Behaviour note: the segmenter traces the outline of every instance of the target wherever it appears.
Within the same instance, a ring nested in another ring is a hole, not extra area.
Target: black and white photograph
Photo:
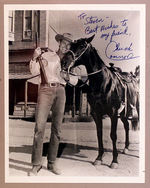
[[[127,4],[88,5],[38,4],[34,5],[30,4],[22,5],[17,4],[13,5],[4,5],[5,72],[5,181],[13,183],[144,183],[145,179],[145,81],[145,4]]]

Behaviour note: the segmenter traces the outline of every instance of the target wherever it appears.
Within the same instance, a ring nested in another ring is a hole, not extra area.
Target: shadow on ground
[[[92,165],[92,161],[88,159],[88,155],[87,157],[85,153],[83,156],[80,152],[81,150],[85,150],[92,151],[92,150],[96,151],[99,150],[95,147],[86,146],[78,145],[70,143],[60,143],[57,157],[60,158],[60,157],[65,159],[82,162],[87,163],[91,163]],[[16,169],[14,170],[22,171],[26,173],[31,169],[32,164],[28,162],[22,161],[15,159],[11,159],[10,157],[9,162],[9,168]],[[32,146],[30,145],[22,145],[24,146],[16,147],[10,147],[9,150],[10,153],[18,153],[31,154],[32,152]],[[43,156],[47,156],[47,152],[49,144],[48,142],[43,144]],[[138,158],[140,157],[135,155],[129,154],[125,154],[132,157],[134,157]],[[105,148],[105,152],[111,152],[112,154],[112,149],[108,149],[110,148],[106,149]],[[118,150],[118,154],[122,154],[122,150]],[[107,164],[102,164],[104,165],[109,167],[109,165]],[[42,168],[45,169],[45,167]],[[25,167],[26,166],[28,167]]]
[[[78,145],[70,143],[60,143],[59,146],[58,153],[57,157],[61,157],[61,155],[72,155],[76,153],[80,152],[80,150],[97,150],[97,148],[95,147],[86,146]],[[14,147],[9,147],[9,153],[22,153],[31,154],[32,152],[32,146],[30,145],[22,145],[24,146]],[[43,156],[47,156],[48,146],[49,146],[49,142],[47,142],[43,144]]]
[[[98,148],[96,147],[86,146],[80,145],[69,143],[60,143],[59,146],[57,157],[60,158],[61,156],[70,155],[74,155],[78,153],[82,150],[89,150],[87,151],[91,150],[98,151]],[[31,154],[32,152],[32,146],[30,145],[22,145],[24,146],[16,147],[10,147],[9,149],[9,153],[22,153]],[[43,154],[41,155],[46,156],[47,156],[48,146],[49,146],[49,142],[47,142],[43,144]],[[127,155],[133,157],[139,158],[140,157],[136,155],[132,155],[131,153],[129,153],[125,155]],[[112,154],[112,149],[106,148],[108,149],[104,149],[105,152],[111,152]],[[121,149],[117,151],[119,152],[117,153],[122,154],[122,150]]]
[[[58,151],[58,153],[57,157],[59,158],[61,157],[66,159],[79,161],[82,162],[90,163],[92,162],[87,160],[88,157],[84,155],[79,155],[76,153],[80,152],[81,149],[90,150],[97,150],[97,148],[93,147],[77,145],[70,143],[60,143]],[[16,169],[14,170],[22,171],[26,173],[31,169],[32,164],[24,161],[22,161],[15,159],[10,158],[9,161],[9,168]],[[18,153],[31,154],[32,152],[32,146],[30,145],[22,145],[24,146],[16,147],[10,147],[9,149],[9,153]],[[47,152],[49,144],[50,143],[44,143],[43,146],[43,156],[47,156]],[[77,157],[78,157],[78,159],[74,159],[68,156],[68,155],[72,156],[73,155]],[[24,167],[24,166],[28,166],[29,167]],[[45,167],[42,168],[45,169]]]

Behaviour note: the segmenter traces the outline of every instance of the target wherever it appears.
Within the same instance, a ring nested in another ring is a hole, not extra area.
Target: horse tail
[[[137,93],[136,107],[137,112],[138,114],[137,118],[136,118],[131,121],[132,129],[132,130],[136,130],[135,131],[140,128],[139,125],[139,93]]]
[[[128,83],[127,86],[127,100],[128,112],[129,114],[132,109],[132,117],[131,122],[132,130],[136,130],[134,131],[138,130],[139,122],[139,95],[138,88],[136,86],[137,83],[136,83],[130,82],[132,83]]]
[[[139,96],[137,93],[136,98],[136,105],[134,110],[133,108],[133,119],[131,120],[132,130],[136,131],[137,130],[139,129]]]

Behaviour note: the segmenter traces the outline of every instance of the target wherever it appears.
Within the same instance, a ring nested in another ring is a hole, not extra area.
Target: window
[[[15,12],[13,11],[9,11],[9,41],[14,41],[14,22],[15,18],[14,20]]]
[[[23,11],[23,39],[28,40],[32,40],[33,32],[32,34],[33,26],[33,11]]]

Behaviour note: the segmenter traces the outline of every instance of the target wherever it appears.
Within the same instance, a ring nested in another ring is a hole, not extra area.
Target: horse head
[[[77,61],[80,59],[81,60],[81,57],[86,54],[90,45],[90,43],[93,39],[95,35],[92,36],[88,38],[82,38],[75,41],[71,43],[71,45],[70,49],[64,56],[61,62],[61,66],[63,70],[67,70],[70,67],[75,67],[79,65],[84,64],[84,62],[80,61]]]

